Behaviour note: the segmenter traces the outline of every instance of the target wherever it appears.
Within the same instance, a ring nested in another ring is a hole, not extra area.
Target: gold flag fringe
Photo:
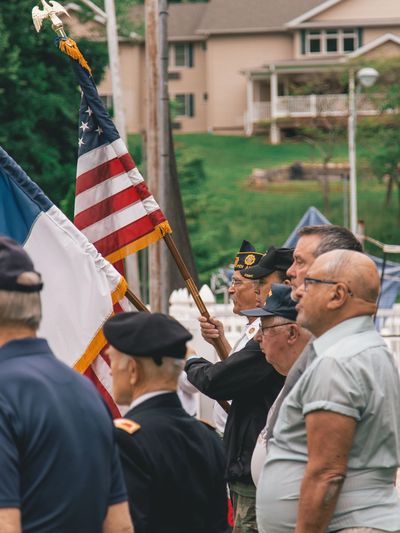
[[[91,70],[86,60],[74,40],[68,37],[67,39],[59,39],[59,49],[64,53],[70,57],[78,61],[81,66],[86,70],[91,76],[92,74]]]

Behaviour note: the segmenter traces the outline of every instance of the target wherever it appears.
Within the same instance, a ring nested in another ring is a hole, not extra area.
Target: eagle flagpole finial
[[[35,28],[38,33],[41,29],[43,21],[48,18],[51,20],[53,30],[61,37],[66,37],[63,27],[63,23],[58,15],[65,14],[69,16],[68,12],[65,9],[60,3],[54,0],[49,0],[49,4],[44,0],[40,0],[43,6],[43,10],[36,6],[32,9],[32,17]]]

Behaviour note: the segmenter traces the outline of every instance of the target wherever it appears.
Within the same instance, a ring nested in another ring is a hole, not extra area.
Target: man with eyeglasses
[[[327,252],[338,249],[353,250],[353,251],[362,252],[362,248],[361,244],[355,236],[346,228],[336,225],[315,225],[311,226],[305,226],[300,229],[298,233],[298,240],[293,255],[293,264],[288,268],[287,273],[292,289],[292,298],[296,300],[296,289],[302,285],[305,277],[310,267],[319,256]],[[279,415],[280,408],[283,402],[307,367],[311,356],[309,346],[306,346],[291,368],[288,374],[283,388],[277,399],[271,409],[265,437],[267,443],[272,436],[275,424]]]
[[[261,318],[260,328],[255,337],[268,362],[281,374],[286,376],[296,360],[308,342],[311,334],[296,323],[297,312],[296,303],[291,297],[291,287],[283,284],[272,284],[270,295],[263,307],[241,312],[245,316]],[[267,417],[267,426],[260,434],[253,453],[251,464],[251,470],[253,481],[257,487],[260,472],[265,461],[266,451],[266,445],[265,438],[268,421]]]
[[[255,487],[252,481],[250,470],[251,458],[258,435],[265,424],[268,411],[282,387],[284,379],[265,359],[257,343],[252,339],[259,328],[252,316],[242,336],[234,347],[230,356],[223,361],[213,364],[201,357],[189,357],[185,367],[189,381],[201,392],[216,400],[232,400],[223,438],[227,456],[226,476],[229,484],[234,513],[234,532],[246,533],[257,532],[255,509]],[[245,269],[256,264],[257,259],[252,249],[243,250],[244,243],[237,257],[231,285],[229,290],[233,303],[233,312],[239,314],[242,310],[256,307],[254,283],[243,276]],[[219,321],[211,319],[209,329],[205,329],[205,321],[201,321],[203,338],[211,341],[218,336],[225,342],[222,325]],[[271,273],[278,269],[271,265]]]
[[[322,255],[310,267],[302,285],[296,289],[298,323],[314,335],[312,361],[282,405],[258,488],[257,499],[257,515],[260,533],[313,533],[336,532],[347,533],[400,532],[400,502],[394,484],[395,475],[400,462],[400,420],[397,412],[400,402],[400,383],[398,371],[387,346],[374,327],[373,318],[380,287],[379,276],[373,261],[361,253],[347,250],[335,250]],[[270,483],[283,478],[284,482]]]

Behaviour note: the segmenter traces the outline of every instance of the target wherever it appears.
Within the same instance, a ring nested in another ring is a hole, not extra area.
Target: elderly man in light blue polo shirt
[[[313,360],[282,404],[257,491],[257,519],[260,533],[316,533],[333,532],[362,533],[379,531],[400,532],[400,503],[394,484],[397,468],[400,464],[400,388],[399,375],[392,356],[383,340],[376,331],[371,316],[375,311],[379,288],[379,277],[374,264],[367,256],[353,251],[337,250],[321,255],[310,268],[302,286],[297,289],[296,296],[300,301],[298,305],[298,322],[315,336]]]

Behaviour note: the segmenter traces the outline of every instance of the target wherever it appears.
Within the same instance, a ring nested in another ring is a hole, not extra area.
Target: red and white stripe
[[[166,220],[154,198],[150,193],[139,171],[121,139],[112,143],[98,147],[78,157],[74,223],[94,245],[101,254],[105,257],[152,232],[155,226]]]

